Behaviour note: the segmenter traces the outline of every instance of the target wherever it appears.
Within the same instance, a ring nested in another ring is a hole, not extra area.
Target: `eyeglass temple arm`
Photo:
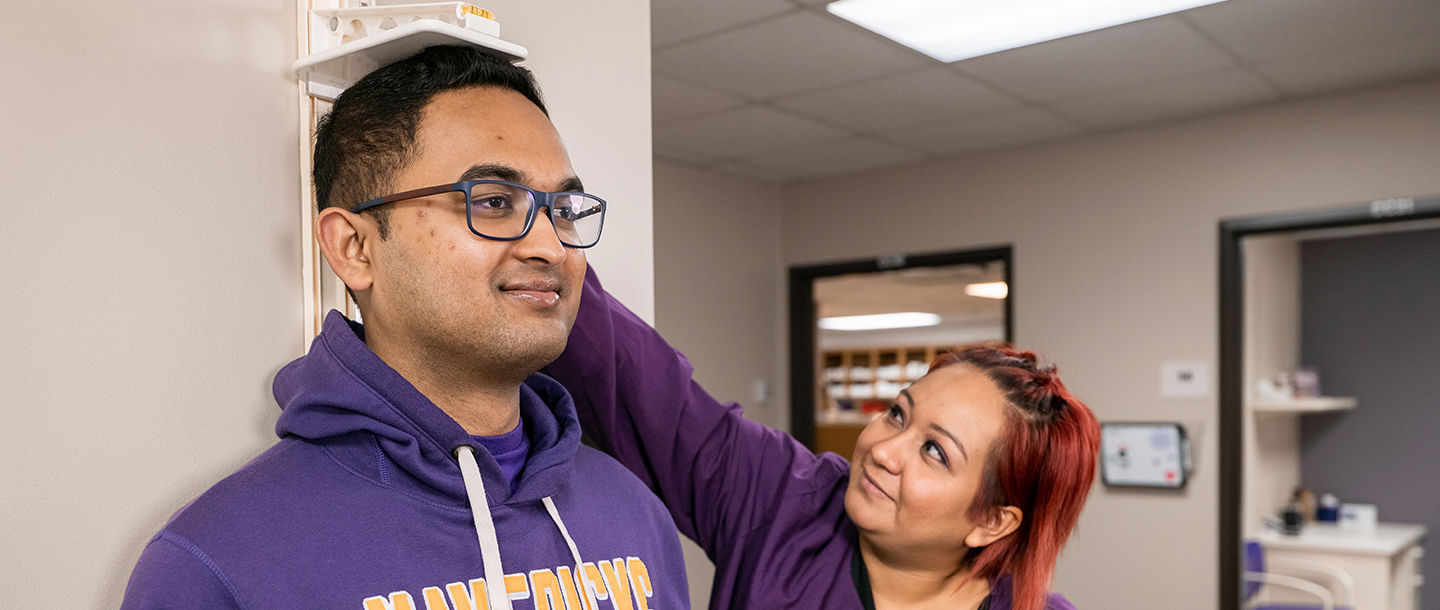
[[[452,191],[461,190],[464,183],[453,184],[422,188],[403,192],[365,201],[351,208],[351,213],[357,213],[374,207],[407,199],[422,197]]]

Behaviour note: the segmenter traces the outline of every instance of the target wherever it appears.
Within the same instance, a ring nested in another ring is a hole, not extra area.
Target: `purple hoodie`
[[[179,511],[146,547],[127,588],[123,608],[333,608],[349,610],[483,610],[486,606],[485,572],[476,531],[485,525],[472,511],[454,449],[472,446],[497,540],[504,585],[514,608],[679,608],[689,606],[684,567],[674,524],[656,498],[616,461],[582,445],[572,399],[556,381],[536,373],[521,388],[520,410],[531,449],[511,492],[495,460],[459,425],[366,347],[362,328],[332,310],[308,354],[284,367],[274,380],[275,395],[283,410],[276,427],[281,441]]]
[[[832,452],[818,456],[788,435],[746,419],[737,404],[720,404],[692,380],[692,366],[651,328],[603,290],[593,271],[587,273],[580,311],[565,353],[544,371],[565,385],[574,396],[582,425],[596,446],[618,459],[661,497],[680,529],[703,548],[717,567],[709,607],[716,609],[747,608],[798,608],[861,609],[863,600],[852,575],[852,558],[857,551],[857,531],[843,509],[850,462]],[[993,585],[989,610],[1010,610],[1012,602],[1007,578]],[[1046,607],[1054,610],[1074,609],[1062,596],[1051,594]]]

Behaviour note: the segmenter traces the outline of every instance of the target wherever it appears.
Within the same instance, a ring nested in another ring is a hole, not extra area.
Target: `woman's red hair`
[[[1008,404],[1005,432],[992,448],[986,465],[984,481],[968,513],[975,522],[983,522],[1002,506],[1015,506],[1024,513],[1017,531],[984,547],[972,549],[966,559],[970,566],[969,578],[984,578],[992,582],[1008,576],[1014,595],[1014,610],[1042,610],[1059,552],[1076,525],[1095,476],[1099,442],[1099,425],[1092,412],[1066,389],[1053,365],[1041,367],[1034,352],[1020,351],[1003,342],[989,342],[959,348],[936,357],[929,370],[956,364],[967,364],[986,374],[1006,396]]]

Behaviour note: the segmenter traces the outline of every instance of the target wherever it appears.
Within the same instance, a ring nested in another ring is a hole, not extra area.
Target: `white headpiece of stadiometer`
[[[322,7],[308,10],[310,51],[294,63],[293,70],[298,80],[305,84],[308,95],[332,101],[346,88],[373,70],[416,54],[429,45],[471,45],[513,62],[525,59],[529,53],[525,48],[501,39],[499,23],[491,11],[466,2],[445,2],[377,5],[379,0],[371,0],[350,8]],[[316,1],[316,7],[326,2]]]

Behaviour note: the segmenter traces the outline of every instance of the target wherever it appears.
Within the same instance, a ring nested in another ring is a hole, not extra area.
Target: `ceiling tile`
[[[1246,61],[1297,57],[1328,50],[1428,33],[1433,36],[1440,27],[1440,2],[1429,0],[1232,0],[1185,12],[1183,18],[1202,30],[1215,41]]]
[[[721,2],[698,0],[651,0],[651,47],[657,48],[796,9],[794,5],[784,0],[728,0]]]
[[[1306,95],[1344,88],[1377,84],[1381,82],[1440,72],[1440,37],[1432,32],[1420,36],[1386,42],[1382,44],[1336,49],[1327,53],[1262,63],[1254,66],[1254,70],[1264,75],[1287,95]]]
[[[765,99],[863,80],[880,75],[920,68],[928,61],[884,39],[831,17],[810,12],[799,12],[657,51],[652,58],[653,72],[752,99]]]
[[[686,83],[654,75],[652,79],[652,124],[657,125],[665,125],[744,105],[744,100]]]
[[[751,105],[738,109],[654,129],[655,144],[673,150],[686,151],[708,160],[731,159],[778,150],[788,149],[845,137],[845,132],[798,117],[758,105]]]
[[[744,165],[775,171],[796,178],[809,178],[855,172],[921,161],[926,157],[922,154],[869,138],[853,138],[846,140],[826,143],[745,158],[740,162]]]
[[[882,134],[881,139],[903,146],[939,155],[949,155],[1008,147],[1078,134],[1083,130],[1071,122],[1041,109],[1028,108],[978,118],[913,127]]]
[[[1130,88],[1154,81],[1171,80],[1184,76],[1212,73],[1234,66],[1235,60],[1171,15],[966,60],[952,64],[960,71],[978,76],[1004,89],[1036,101],[1083,97],[1110,90]]]
[[[1234,69],[1202,77],[1172,81],[1085,98],[1056,103],[1051,105],[1057,111],[1093,126],[1106,128],[1155,122],[1162,120],[1204,114],[1251,104],[1279,99],[1279,95],[1274,89],[1250,72],[1242,69]]]
[[[776,168],[758,167],[740,162],[730,162],[716,166],[717,170],[740,177],[776,184],[781,184],[792,181],[794,177]]]
[[[704,155],[685,150],[675,149],[665,146],[656,143],[652,148],[654,156],[667,160],[681,162],[686,164],[704,167],[713,165],[714,159]]]
[[[936,67],[918,71],[776,100],[775,104],[833,124],[844,125],[861,131],[876,132],[920,123],[967,118],[1021,105],[1019,100],[989,88],[943,67]]]

